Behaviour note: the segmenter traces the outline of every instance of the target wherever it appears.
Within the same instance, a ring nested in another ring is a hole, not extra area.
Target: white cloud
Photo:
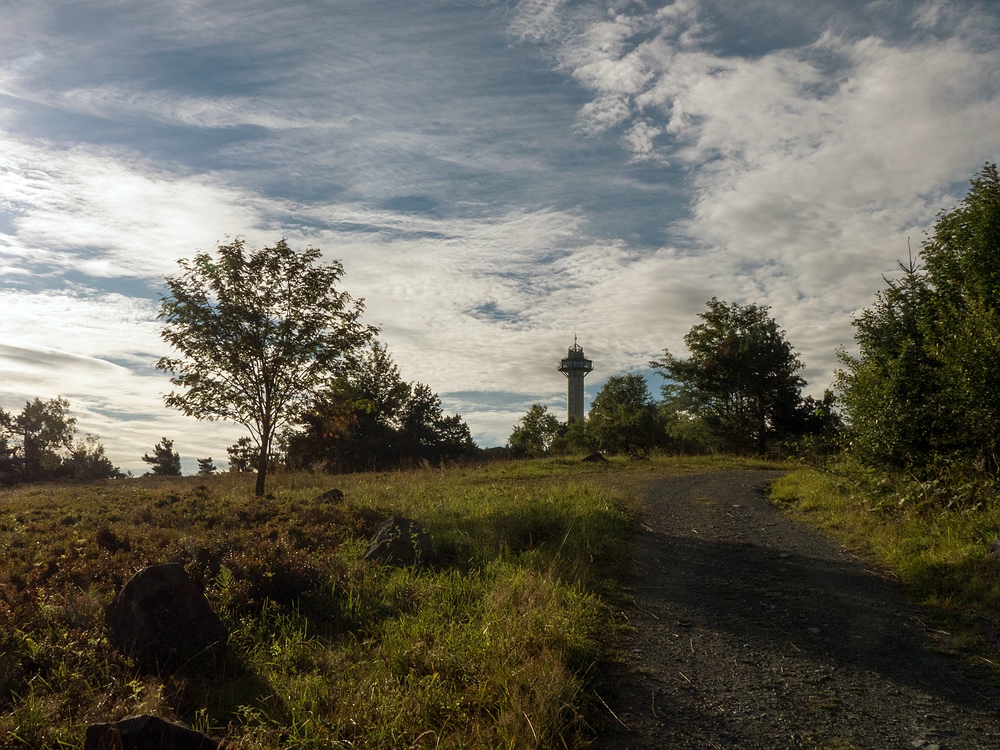
[[[529,39],[554,47],[557,61],[594,95],[578,113],[584,130],[592,134],[620,126],[623,144],[637,159],[686,165],[696,192],[691,217],[680,225],[699,255],[698,267],[714,269],[697,286],[727,299],[768,303],[806,359],[817,388],[829,382],[837,346],[851,344],[850,312],[871,302],[884,272],[893,273],[896,258],[905,256],[908,235],[917,240],[939,210],[953,201],[952,188],[1000,150],[1000,86],[1000,52],[979,29],[992,27],[988,18],[978,25],[970,8],[930,2],[917,9],[912,38],[893,42],[877,37],[846,39],[825,32],[809,47],[781,49],[751,58],[712,52],[694,43],[711,32],[700,24],[696,3],[684,2],[645,12],[636,3],[629,18],[594,19],[591,6],[550,8],[544,25],[536,24]],[[680,257],[656,260],[663,278],[675,278]],[[691,319],[704,303],[674,307],[665,293],[658,300]],[[639,289],[654,261],[637,261]],[[630,310],[620,310],[611,320],[636,321]],[[667,323],[675,339],[679,323]]]
[[[39,257],[92,276],[156,278],[176,270],[176,258],[191,256],[196,248],[209,248],[235,229],[251,236],[260,219],[260,198],[226,185],[221,178],[210,174],[188,175],[160,171],[132,154],[89,147],[63,149],[43,141],[28,142],[0,132],[0,190],[6,207],[14,213],[18,244],[26,262],[37,262]]]
[[[177,437],[180,450],[222,458],[215,446],[230,427],[194,423],[161,407],[166,379],[149,368],[159,344],[151,284],[176,270],[175,261],[237,233],[259,247],[285,235],[296,247],[312,243],[345,262],[345,289],[367,299],[367,320],[384,326],[384,337],[407,379],[426,381],[436,392],[492,391],[510,400],[510,408],[453,401],[478,434],[506,437],[528,399],[562,404],[566,382],[554,367],[576,333],[597,367],[589,382],[644,365],[666,346],[676,352],[710,296],[769,304],[806,360],[817,390],[829,383],[835,348],[851,342],[850,313],[865,303],[938,210],[955,202],[956,185],[999,150],[996,29],[962,3],[929,2],[917,7],[910,28],[866,38],[815,28],[812,38],[735,55],[698,0],[667,3],[529,0],[474,16],[480,26],[464,27],[456,8],[406,9],[406,27],[386,33],[380,8],[262,3],[185,3],[137,7],[110,1],[89,4],[87,18],[116,18],[114,39],[71,27],[72,3],[28,0],[0,34],[0,192],[0,305],[13,323],[4,329],[4,367],[20,369],[0,398],[72,394],[89,424],[132,461],[164,434]],[[481,21],[509,20],[508,37],[539,46],[488,50]],[[606,220],[620,209],[642,216],[643,230]],[[677,246],[651,247],[641,238],[667,231]],[[88,276],[117,295],[73,287]]]

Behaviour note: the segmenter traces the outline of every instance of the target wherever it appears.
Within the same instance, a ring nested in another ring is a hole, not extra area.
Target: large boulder
[[[141,715],[124,719],[118,722],[91,725],[86,732],[84,750],[221,750],[225,747],[222,742],[180,724],[169,722],[151,715]]]
[[[136,573],[106,609],[106,619],[113,645],[124,653],[133,657],[142,669],[153,671],[178,669],[205,656],[214,656],[224,648],[227,640],[227,630],[212,609],[203,592],[188,576],[180,564],[172,563],[150,566]]]
[[[397,565],[411,565],[420,562],[428,562],[432,555],[432,547],[429,535],[417,521],[401,516],[390,516],[380,527],[369,544],[365,555],[366,559]]]

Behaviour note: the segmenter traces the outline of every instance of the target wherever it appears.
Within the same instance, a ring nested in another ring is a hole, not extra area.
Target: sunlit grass
[[[147,711],[229,736],[237,747],[552,747],[568,745],[586,727],[580,696],[592,668],[602,657],[601,634],[612,616],[597,592],[614,585],[607,560],[626,543],[634,507],[623,496],[571,480],[572,469],[527,465],[335,477],[305,474],[276,477],[269,498],[254,499],[248,477],[123,480],[90,487],[42,486],[20,488],[0,494],[2,608],[0,618],[0,747],[80,747],[86,724]],[[203,586],[232,633],[229,653],[217,672],[155,677],[141,674],[108,644],[102,610],[133,572],[147,564],[179,560]],[[363,560],[366,538],[388,513],[407,514],[424,524],[434,540],[435,562],[425,568],[391,568]],[[317,504],[313,498],[336,484],[347,495],[344,505]]]

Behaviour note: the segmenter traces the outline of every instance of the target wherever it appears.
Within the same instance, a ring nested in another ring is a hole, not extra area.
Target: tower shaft
[[[569,422],[584,420],[584,380],[586,373],[581,371],[567,372],[568,382],[568,399],[567,403],[568,417]]]

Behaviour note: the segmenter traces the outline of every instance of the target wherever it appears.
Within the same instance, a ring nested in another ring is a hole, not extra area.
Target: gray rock
[[[214,656],[224,648],[227,638],[226,630],[199,587],[189,578],[180,564],[163,564],[144,568],[130,580],[106,610],[106,621],[110,631],[112,644],[122,652],[133,657],[142,669],[153,671],[180,669],[203,655]]]
[[[314,502],[320,504],[338,504],[344,502],[344,493],[340,490],[335,488],[327,491],[318,496],[314,500]]]
[[[429,562],[432,556],[432,547],[430,537],[417,521],[399,516],[392,516],[382,524],[369,544],[365,555],[366,559],[397,565],[411,565],[420,562]]]
[[[141,715],[124,719],[118,722],[91,725],[86,732],[84,750],[220,750],[225,746],[222,742],[180,724],[169,722],[151,715]]]

